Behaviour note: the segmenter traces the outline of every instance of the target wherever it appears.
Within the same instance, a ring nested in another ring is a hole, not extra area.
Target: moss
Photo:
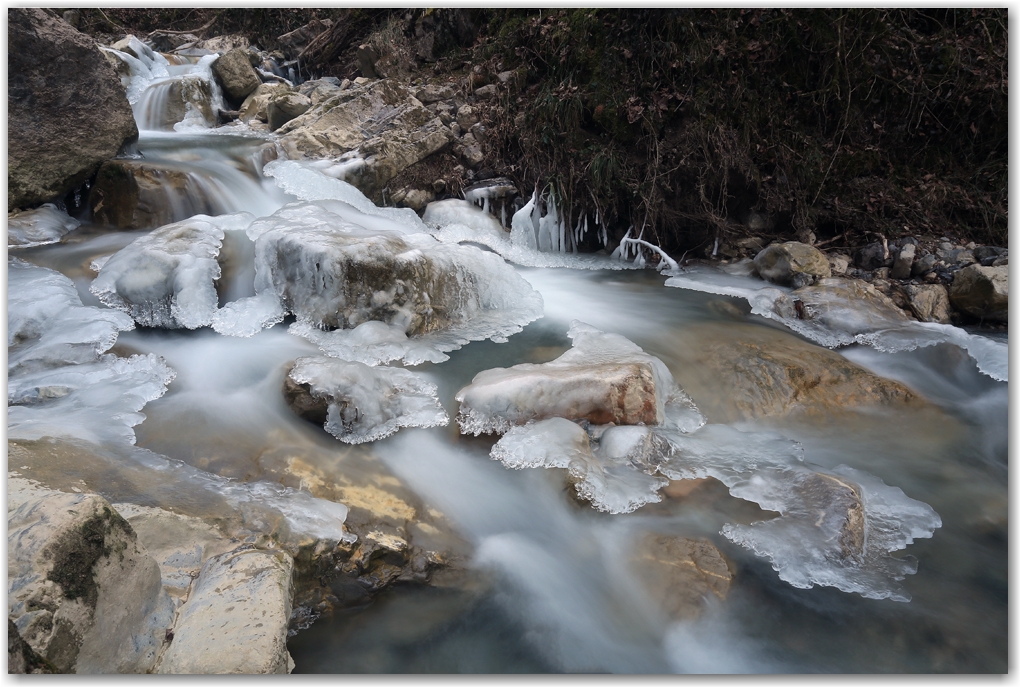
[[[126,533],[130,531],[130,527],[122,517],[108,506],[104,506],[101,513],[94,515],[67,533],[51,546],[49,551],[54,563],[46,578],[60,585],[66,598],[70,600],[82,599],[88,606],[95,606],[98,594],[98,588],[94,576],[94,569],[99,560],[114,553],[120,553],[122,561],[126,544],[122,542],[111,547],[109,540],[111,534],[116,528]]]

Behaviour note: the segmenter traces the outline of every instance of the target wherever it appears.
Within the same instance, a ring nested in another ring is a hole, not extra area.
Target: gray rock
[[[921,322],[935,322],[945,324],[950,324],[950,303],[947,290],[942,284],[929,284],[925,285],[907,285],[905,289],[910,309]]]
[[[230,50],[213,62],[212,69],[228,97],[234,101],[240,103],[262,83],[251,64],[246,50],[238,47]]]
[[[162,587],[158,565],[139,544],[131,527],[106,500],[96,495],[60,493],[44,490],[24,500],[8,516],[8,617],[14,620],[23,639],[37,652],[61,671],[84,673],[145,673],[153,667],[173,620],[173,603]]]
[[[311,22],[295,30],[282,35],[277,38],[277,42],[284,51],[287,56],[296,57],[313,39],[332,26],[332,21],[328,19],[313,19]]]
[[[475,89],[474,93],[477,98],[485,100],[491,99],[496,96],[496,86],[493,84],[488,84]]]
[[[691,620],[700,616],[705,607],[707,598],[726,599],[733,576],[728,564],[716,547],[708,541],[652,534],[644,537],[638,544],[632,558],[633,569],[649,595],[653,598],[660,609],[672,620]]]
[[[460,126],[456,121],[452,121],[448,126],[452,134],[457,137],[460,137],[463,132]]]
[[[972,253],[976,261],[984,265],[986,260],[989,261],[989,265],[998,257],[1006,252],[1006,249],[993,246],[988,246],[982,245],[973,249]]]
[[[892,258],[886,245],[881,242],[873,242],[858,250],[855,256],[855,262],[863,270],[871,271],[883,267],[891,266],[892,262]]]
[[[306,96],[293,92],[289,92],[275,95],[267,104],[267,111],[268,123],[271,131],[275,131],[288,122],[306,112],[312,106],[312,101]]]
[[[755,266],[762,278],[773,283],[784,285],[792,285],[797,288],[811,284],[817,279],[831,277],[831,271],[828,261],[823,253],[814,247],[802,243],[790,242],[770,245],[757,254],[754,260]]]
[[[340,81],[334,77],[323,77],[325,78],[307,81],[298,86],[298,91],[301,95],[306,96],[310,99],[312,106],[316,105],[338,94],[341,90]]]
[[[125,144],[137,139],[138,133],[120,78],[92,39],[80,33],[51,13],[39,8],[9,8],[8,15],[8,211],[45,201],[68,192],[89,178],[103,162],[115,156]]]
[[[480,146],[476,144],[472,144],[464,147],[461,157],[470,168],[477,168],[484,160],[484,154]]]
[[[418,212],[422,211],[428,203],[432,202],[435,198],[434,193],[430,191],[422,189],[412,189],[403,197],[402,205]]]
[[[905,279],[909,278],[915,255],[915,245],[908,243],[901,247],[895,259],[890,275],[893,279]]]
[[[480,120],[477,110],[470,105],[462,105],[457,112],[457,123],[460,127],[462,131],[469,131],[473,125]]]
[[[188,600],[181,608],[170,647],[166,651],[156,672],[163,674],[271,674],[290,673],[294,665],[286,646],[293,594],[292,584],[293,560],[286,552],[248,549],[242,548],[211,557],[204,565]]]
[[[95,223],[126,229],[134,229],[158,227],[197,214],[219,214],[212,198],[207,197],[202,189],[189,185],[186,173],[172,166],[164,167],[141,160],[112,160],[101,166],[89,194],[89,202]]]
[[[956,273],[949,291],[949,300],[955,308],[977,318],[1008,322],[1008,283],[1009,273],[1007,266],[989,267],[970,265]]]
[[[356,58],[359,69],[364,77],[371,79],[376,79],[380,76],[375,69],[375,65],[380,56],[374,47],[369,44],[361,44],[356,51]]]
[[[81,17],[80,16],[80,11],[72,9],[63,12],[62,17],[65,21],[73,27],[77,29],[79,25]]]
[[[456,88],[451,84],[426,84],[415,91],[415,97],[424,104],[429,104],[452,99],[456,96]]]
[[[911,276],[915,276],[924,275],[932,271],[937,261],[937,256],[934,254],[927,254],[915,260],[911,268]]]

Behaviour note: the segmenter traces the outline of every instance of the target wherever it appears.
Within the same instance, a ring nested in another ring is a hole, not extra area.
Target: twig
[[[192,34],[198,35],[209,29],[217,20],[219,17],[219,13],[215,17],[204,25],[196,29],[190,30],[170,30],[158,29],[151,32],[147,35],[150,37],[158,33],[161,34],[171,34],[175,35]]]

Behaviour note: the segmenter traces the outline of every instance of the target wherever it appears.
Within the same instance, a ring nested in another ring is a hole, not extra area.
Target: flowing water
[[[916,574],[901,576],[902,601],[842,591],[838,586],[795,587],[779,576],[770,561],[721,534],[725,528],[769,520],[777,514],[732,495],[719,479],[704,480],[681,498],[669,497],[625,513],[601,513],[569,497],[563,469],[509,469],[488,455],[496,438],[461,436],[457,427],[405,428],[384,439],[351,447],[290,411],[281,392],[286,363],[319,352],[315,340],[293,334],[291,314],[264,321],[250,337],[225,336],[205,325],[191,330],[142,327],[120,333],[112,353],[160,355],[173,376],[164,395],[140,391],[154,375],[166,374],[153,362],[124,371],[102,358],[72,401],[47,417],[44,404],[12,411],[10,434],[21,441],[60,435],[90,443],[93,457],[32,468],[81,479],[112,500],[159,505],[221,521],[240,520],[247,529],[335,536],[347,510],[287,474],[295,456],[316,467],[320,483],[386,472],[447,519],[468,544],[472,584],[434,587],[397,584],[366,606],[326,614],[289,640],[297,672],[1005,672],[1007,668],[1007,383],[985,374],[965,349],[948,342],[893,348],[852,343],[838,353],[879,375],[901,381],[929,401],[925,405],[825,412],[801,418],[722,421],[704,409],[728,407],[737,389],[703,380],[691,368],[691,351],[760,335],[805,340],[778,320],[749,312],[747,294],[763,285],[749,278],[726,277],[728,288],[677,288],[658,273],[590,259],[579,268],[514,266],[513,270],[542,295],[542,312],[499,334],[496,327],[442,341],[412,370],[436,386],[438,400],[451,419],[459,409],[454,395],[484,369],[551,361],[572,347],[568,333],[574,320],[626,337],[660,360],[707,414],[706,434],[719,450],[742,451],[763,435],[792,449],[799,443],[804,461],[829,471],[843,465],[869,474],[935,510],[941,522],[893,557],[917,559]],[[321,198],[321,188],[300,187],[300,174],[263,176],[265,139],[192,130],[143,132],[137,150],[144,160],[183,171],[212,203],[204,214],[251,213],[255,218],[270,216],[290,201]],[[707,539],[728,559],[734,580],[725,599],[710,597],[699,618],[668,618],[640,582],[632,556],[635,543],[648,533]],[[113,231],[85,222],[57,243],[11,251],[12,256],[70,277],[84,306],[107,310],[90,288],[103,261],[152,230]],[[213,310],[259,294],[253,243],[228,227]],[[406,214],[379,212],[350,195],[357,211],[377,222],[409,222]],[[166,83],[157,80],[135,112],[150,112]],[[196,213],[186,198],[168,198],[177,221]],[[24,270],[9,263],[9,298],[16,299]]]

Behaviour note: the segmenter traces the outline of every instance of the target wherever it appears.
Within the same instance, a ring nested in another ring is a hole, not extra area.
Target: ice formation
[[[674,269],[664,285],[747,299],[752,307],[752,313],[778,321],[794,331],[823,346],[834,348],[855,343],[870,346],[882,352],[907,351],[943,343],[953,344],[967,351],[977,364],[981,372],[998,381],[1008,381],[1008,347],[1005,343],[949,325],[912,321],[881,306],[853,296],[835,280],[825,280],[818,286],[810,287],[810,303],[804,307],[809,317],[802,319],[797,316],[794,304],[799,292],[773,285],[763,286],[760,280],[726,274],[708,267]]]
[[[217,259],[226,229],[235,229],[250,222],[253,217],[245,212],[215,218],[202,215],[161,227],[139,238],[112,256],[102,267],[90,290],[107,306],[127,312],[139,324],[153,327],[193,329],[211,324],[219,302],[215,282],[220,276],[220,266]]]
[[[130,318],[120,312],[82,305],[72,281],[57,272],[11,259],[8,263],[8,434],[9,438],[36,439],[45,436],[71,436],[97,442],[111,439],[133,443],[134,435],[131,428],[144,418],[138,411],[149,401],[162,396],[175,374],[160,357],[149,354],[123,358],[105,352],[113,346],[120,331],[132,329],[134,325]]]
[[[121,71],[121,80],[126,90],[129,103],[133,106],[140,101],[147,87],[156,79],[169,77],[169,64],[164,56],[154,51],[135,37],[129,36],[129,46],[134,55],[106,47],[100,48],[103,52],[119,60],[125,65],[125,69]]]
[[[437,347],[436,337],[432,336],[409,338],[401,327],[378,321],[367,321],[352,329],[324,331],[305,323],[297,322],[290,326],[289,332],[308,340],[329,356],[370,365],[378,365],[399,359],[406,365],[415,365],[425,362],[439,363],[449,359],[448,355]]]
[[[599,511],[625,513],[662,498],[657,492],[672,479],[715,478],[727,486],[733,496],[756,503],[781,517],[746,525],[726,524],[721,534],[771,561],[780,578],[796,587],[830,586],[872,598],[906,601],[910,598],[897,583],[917,568],[912,558],[899,559],[890,555],[920,538],[930,537],[942,521],[932,508],[871,475],[845,466],[827,470],[804,461],[800,445],[775,433],[740,431],[724,425],[708,425],[688,434],[664,427],[584,425],[558,417],[511,428],[493,447],[490,456],[511,468],[542,467],[567,469],[579,496]]]
[[[402,427],[424,427],[445,426],[450,420],[437,399],[437,387],[419,375],[400,368],[372,367],[359,362],[351,362],[325,357],[303,357],[297,359],[288,377],[298,385],[307,385],[312,399],[328,402],[325,429],[338,439],[347,443],[356,444],[378,440],[394,433]]]
[[[77,228],[80,224],[77,219],[72,218],[53,204],[47,203],[35,209],[9,215],[7,224],[8,242],[8,248],[25,248],[58,242],[67,233]]]
[[[457,419],[463,433],[505,433],[514,426],[552,417],[587,420],[597,424],[664,424],[690,432],[702,425],[704,420],[686,393],[677,386],[669,370],[659,359],[644,353],[640,347],[618,334],[606,333],[574,319],[567,334],[573,341],[573,347],[555,360],[542,364],[525,364],[482,371],[456,397],[461,407]]]

